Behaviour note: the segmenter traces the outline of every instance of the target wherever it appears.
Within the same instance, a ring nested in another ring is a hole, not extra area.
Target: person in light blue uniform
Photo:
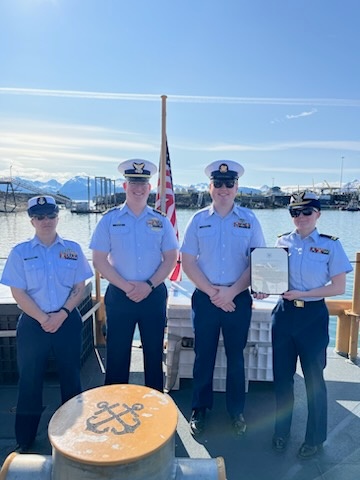
[[[0,282],[11,287],[12,294],[22,311],[17,326],[17,358],[19,374],[18,398],[16,412],[15,431],[18,452],[25,452],[30,449],[35,439],[43,407],[42,400],[43,380],[50,351],[53,351],[58,369],[62,404],[81,392],[80,369],[82,338],[82,321],[77,306],[83,298],[86,279],[92,277],[93,273],[78,243],[60,237],[56,232],[59,210],[53,197],[49,196],[32,197],[28,202],[28,213],[35,230],[35,236],[30,240],[18,244],[11,251],[6,262]]]
[[[279,236],[276,246],[287,248],[289,255],[289,290],[282,295],[272,313],[273,368],[276,403],[276,415],[275,428],[272,444],[276,451],[281,452],[286,449],[289,437],[294,403],[294,378],[298,357],[304,375],[308,404],[308,416],[306,426],[305,439],[298,452],[298,457],[302,459],[311,458],[319,452],[327,436],[327,395],[323,372],[326,365],[326,352],[329,341],[328,327],[329,323],[329,315],[324,298],[345,293],[346,273],[353,270],[338,238],[319,233],[315,225],[320,216],[320,202],[313,192],[305,191],[292,195],[289,206],[289,211],[295,226],[294,231]]]
[[[212,204],[193,215],[186,228],[181,248],[184,271],[196,287],[192,297],[192,307],[194,315],[195,353],[195,360],[193,372],[193,387],[192,414],[190,420],[190,429],[193,434],[201,434],[205,427],[206,410],[213,407],[213,375],[220,332],[222,332],[227,360],[226,399],[227,409],[236,433],[242,435],[247,428],[243,414],[245,402],[245,379],[243,350],[246,346],[251,317],[252,299],[249,291],[250,279],[249,261],[251,248],[263,247],[265,243],[261,227],[256,217],[252,211],[234,204],[238,186],[238,179],[245,171],[239,163],[228,160],[219,160],[212,163],[206,167],[205,172],[210,179],[209,191],[212,198]]]
[[[109,283],[105,295],[107,332],[106,339],[107,343],[105,384],[127,384],[129,380],[132,341],[136,325],[139,329],[143,351],[144,361],[145,385],[163,392],[163,374],[162,365],[164,333],[166,314],[167,288],[163,282],[173,269],[177,261],[178,243],[173,227],[166,215],[146,205],[151,188],[149,180],[156,171],[156,166],[147,160],[133,159],[121,163],[117,169],[125,176],[124,188],[126,193],[126,200],[124,204],[107,212],[97,225],[91,240],[90,247],[93,251],[93,262],[95,267]]]

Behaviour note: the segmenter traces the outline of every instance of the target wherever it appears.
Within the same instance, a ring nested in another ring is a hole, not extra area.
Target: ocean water
[[[360,212],[354,212],[330,210],[323,210],[318,223],[319,232],[333,235],[339,237],[355,271],[356,252],[360,252]],[[0,214],[0,273],[5,261],[13,245],[32,236],[34,231],[26,212]],[[101,214],[75,214],[67,210],[61,210],[58,231],[62,236],[75,240],[81,245],[87,258],[91,261],[91,251],[89,247],[90,237],[97,223],[101,217]],[[254,211],[262,226],[265,238],[268,246],[273,246],[278,235],[290,231],[294,226],[287,209],[262,209]],[[178,209],[177,214],[177,219],[180,238],[180,243],[187,223],[195,211]],[[353,298],[353,290],[354,272],[347,275],[346,293],[343,297],[349,299]],[[332,345],[334,345],[336,324],[335,318],[332,318],[330,332]],[[105,280],[102,285],[102,290],[106,288]]]

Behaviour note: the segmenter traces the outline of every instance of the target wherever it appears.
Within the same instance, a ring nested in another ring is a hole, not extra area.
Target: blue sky
[[[253,187],[321,184],[326,181],[334,186],[360,178],[360,31],[358,26],[360,4],[358,0],[38,0],[0,0],[0,175],[18,175],[25,178],[46,180],[54,177],[61,182],[77,174],[118,178],[117,166],[120,161],[130,158],[145,158],[158,164],[161,138],[161,94],[167,94],[166,123],[174,183],[187,185],[208,180],[203,172],[206,165],[215,159],[233,159],[243,164],[245,173],[239,184]]]

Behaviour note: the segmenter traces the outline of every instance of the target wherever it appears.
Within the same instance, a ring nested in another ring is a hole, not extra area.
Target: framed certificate
[[[289,289],[288,251],[287,248],[274,247],[270,248],[265,247],[251,248],[250,259],[251,285],[252,292],[271,294],[282,294]]]

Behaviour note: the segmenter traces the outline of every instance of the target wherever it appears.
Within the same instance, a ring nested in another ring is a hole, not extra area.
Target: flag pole
[[[161,212],[166,213],[166,102],[167,96],[162,94],[161,99],[162,104],[161,113],[162,111],[161,120],[161,142],[160,165],[160,172],[161,177],[160,182],[160,208]]]

